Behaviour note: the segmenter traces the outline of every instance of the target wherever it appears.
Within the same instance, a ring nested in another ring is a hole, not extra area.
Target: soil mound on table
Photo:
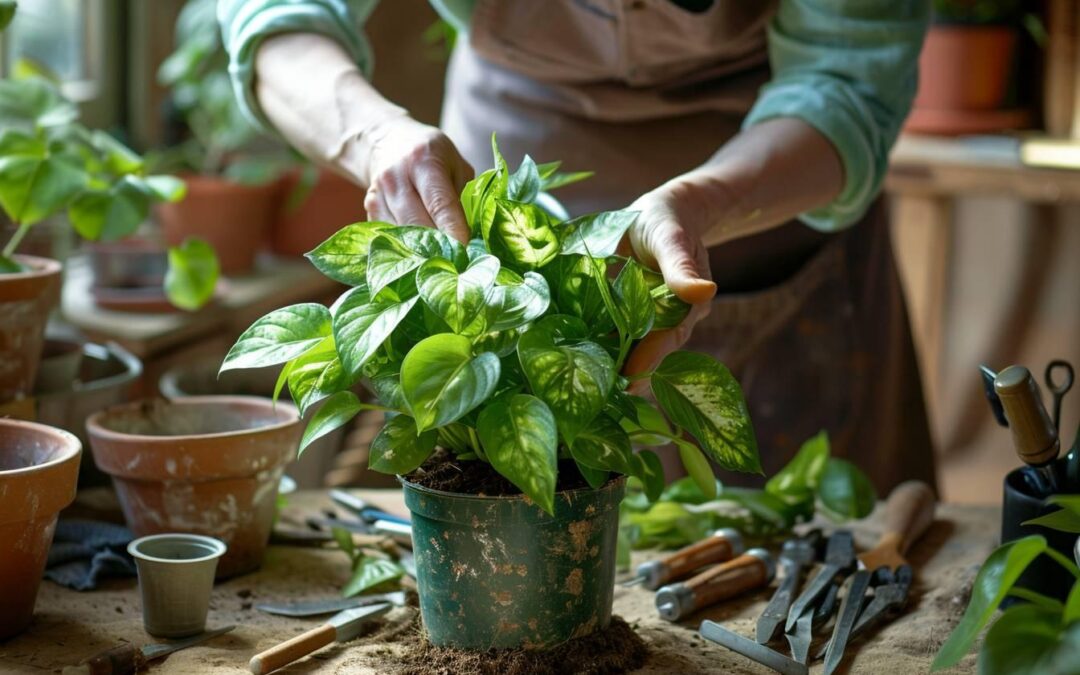
[[[648,646],[625,620],[613,616],[609,628],[569,641],[545,652],[521,649],[474,652],[434,646],[426,638],[418,619],[409,631],[390,631],[372,636],[372,640],[400,643],[404,650],[395,656],[396,675],[459,675],[465,673],[481,675],[565,675],[571,673],[586,675],[614,675],[641,668],[650,654]]]
[[[423,487],[448,492],[486,496],[508,496],[521,494],[520,490],[500,474],[489,463],[482,461],[460,461],[444,451],[439,451],[434,454],[419,468],[406,476],[407,480]],[[577,468],[573,461],[559,461],[556,488],[556,492],[588,487],[588,484]]]

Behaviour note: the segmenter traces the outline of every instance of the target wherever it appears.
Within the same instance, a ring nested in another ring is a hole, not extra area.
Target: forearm
[[[368,82],[345,50],[328,36],[311,33],[286,33],[267,38],[258,49],[255,59],[255,92],[264,114],[289,143],[314,161],[333,166],[363,185],[370,182],[366,162],[359,161],[365,134],[385,120],[406,115],[404,110],[385,99]]]
[[[661,189],[670,189],[685,205],[690,227],[710,246],[753,234],[777,226],[805,212],[828,204],[841,192],[845,179],[842,161],[830,141],[807,123],[795,118],[776,118],[753,126],[736,135],[702,166],[672,180]]]

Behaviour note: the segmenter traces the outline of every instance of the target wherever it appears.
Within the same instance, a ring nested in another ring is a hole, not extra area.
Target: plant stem
[[[653,374],[653,371],[648,371],[650,372],[640,373],[635,375],[625,376],[627,380],[632,382],[641,380],[651,378]]]
[[[1049,556],[1068,571],[1075,577],[1080,578],[1080,569],[1078,569],[1077,565],[1060,553],[1052,548],[1047,547],[1043,552]]]
[[[1034,591],[1020,587],[1014,587],[1009,590],[1008,594],[1028,601],[1033,604],[1060,612],[1063,610],[1063,604],[1059,601]]]
[[[31,227],[25,224],[19,224],[17,229],[2,251],[2,255],[9,258],[12,257],[16,249]]]
[[[476,431],[471,427],[467,427],[470,439],[470,442],[475,453],[479,458],[486,462],[489,462],[481,447]]]

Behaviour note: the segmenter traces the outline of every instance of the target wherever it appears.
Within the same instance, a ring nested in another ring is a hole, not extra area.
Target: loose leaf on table
[[[530,156],[525,155],[519,167],[509,178],[507,188],[507,196],[509,200],[526,203],[532,203],[540,190],[541,181],[537,166]]]
[[[788,502],[800,502],[813,499],[815,491],[824,472],[830,456],[830,445],[827,433],[823,430],[803,443],[795,456],[781,470],[768,480],[765,490]]]
[[[464,272],[459,273],[452,263],[442,258],[434,258],[421,265],[416,274],[418,292],[426,305],[448,325],[453,332],[461,334],[474,325],[477,333],[484,331],[483,321],[477,322],[486,308],[489,295],[493,289],[500,264],[498,259],[489,254],[473,259]]]
[[[1061,509],[1042,515],[1024,522],[1024,526],[1035,525],[1074,534],[1080,533],[1080,495],[1054,495],[1047,499],[1047,503],[1061,505]]]
[[[570,446],[571,455],[578,464],[598,470],[613,471],[630,476],[638,471],[638,461],[634,456],[630,440],[625,431],[613,419],[601,412],[577,434]]]
[[[421,431],[440,427],[459,419],[489,398],[498,383],[500,371],[499,359],[494,353],[486,352],[473,356],[471,342],[467,337],[451,334],[438,334],[425,339],[412,348],[403,361],[401,371],[402,393]]]
[[[427,260],[427,256],[416,253],[396,238],[385,233],[380,233],[369,243],[369,249],[366,276],[367,284],[372,296],[376,296],[384,287],[418,268]]]
[[[637,217],[638,212],[624,210],[591,214],[579,217],[565,223],[561,226],[563,243],[560,252],[565,255],[578,254],[599,258],[606,258],[615,254],[622,238]]]
[[[348,384],[332,336],[328,336],[291,362],[287,381],[291,397],[298,407],[302,416],[306,414],[309,408],[319,401],[347,388]]]
[[[941,648],[931,666],[931,672],[954,666],[969,650],[980,632],[994,615],[1003,599],[1029,564],[1047,548],[1047,540],[1037,534],[1002,545],[989,556],[980,569],[973,584],[970,600],[962,618]]]
[[[387,559],[364,556],[357,559],[355,563],[352,576],[343,589],[342,593],[343,597],[352,597],[380,584],[400,578],[405,572],[403,567],[398,563]]]
[[[708,500],[716,499],[717,494],[716,480],[711,466],[701,450],[689,442],[682,439],[676,439],[675,442],[678,448],[680,459],[689,476]]]
[[[978,659],[978,670],[981,675],[1075,675],[1080,661],[1080,623],[1063,628],[1060,613],[1036,605],[1024,604],[1010,607],[995,622],[988,631]]]
[[[347,225],[305,255],[317,269],[326,276],[338,282],[353,286],[366,285],[369,248],[373,239],[383,231],[393,227],[389,223],[377,222],[366,222]]]
[[[352,391],[340,391],[329,397],[318,410],[307,425],[301,439],[299,450],[300,455],[311,443],[345,425],[363,409],[370,406],[365,406]]]
[[[685,429],[697,439],[702,450],[725,469],[758,473],[762,472],[755,436],[741,388],[726,366],[707,355],[677,350],[664,358],[651,377],[652,390],[660,406],[672,422]]]
[[[294,359],[318,344],[331,333],[331,313],[325,306],[317,303],[302,303],[275,310],[256,321],[240,336],[225,358],[220,371],[244,368],[255,368],[276,365]]]
[[[525,270],[535,270],[547,265],[559,254],[559,241],[546,213],[535,205],[500,199],[496,199],[494,209],[494,214],[490,223],[484,222],[484,238],[492,254],[510,266]]]
[[[433,429],[418,434],[414,419],[406,415],[396,415],[390,418],[370,444],[369,468],[382,473],[404,475],[419,467],[431,454],[434,449],[439,433]]]
[[[548,513],[554,514],[554,501],[557,467],[557,449],[558,439],[555,419],[552,412],[544,402],[534,396],[519,394],[493,401],[482,410],[477,420],[476,429],[485,455],[493,467]]]
[[[641,266],[633,260],[628,260],[615,280],[613,286],[615,295],[626,318],[627,330],[631,339],[641,339],[651,330],[655,317],[655,310],[649,290],[645,282]]]
[[[414,297],[401,301],[380,296],[373,300],[365,287],[357,287],[344,294],[334,306],[332,324],[334,337],[341,363],[348,377],[354,380],[360,377],[362,368],[410,312],[419,299]]]
[[[213,297],[220,269],[218,260],[214,250],[206,241],[189,236],[180,246],[168,247],[168,267],[164,282],[164,287],[167,297],[173,305],[188,311],[196,310],[204,305]]]
[[[555,323],[546,318],[521,335],[518,344],[518,353],[522,369],[534,394],[548,405],[555,414],[559,429],[565,441],[572,444],[578,433],[603,409],[614,381],[614,364],[609,354],[600,346],[591,342],[555,345],[552,327]]]
[[[828,458],[817,489],[817,495],[827,512],[843,520],[863,518],[871,513],[876,502],[876,493],[870,480],[853,464],[840,458]]]

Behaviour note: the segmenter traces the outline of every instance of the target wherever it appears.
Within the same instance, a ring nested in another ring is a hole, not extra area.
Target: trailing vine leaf
[[[839,458],[829,458],[820,479],[817,489],[817,494],[827,512],[835,515],[842,519],[855,519],[864,517],[870,514],[876,502],[876,492],[868,477],[850,462]]]
[[[1047,499],[1047,503],[1061,505],[1061,509],[1024,521],[1023,526],[1036,525],[1074,534],[1080,533],[1080,495],[1054,495]]]
[[[375,236],[369,245],[369,250],[366,274],[367,285],[370,290],[370,294],[374,297],[386,286],[416,269],[426,261],[427,257],[414,252],[395,237],[382,233]]]
[[[761,466],[756,441],[745,401],[738,383],[725,366],[710,356],[684,351],[677,351],[668,355],[656,369],[651,379],[652,390],[659,404],[671,421],[685,429],[699,441],[702,450],[725,469],[761,473]]]
[[[496,169],[490,169],[483,172],[465,184],[461,194],[461,203],[471,232],[475,235],[479,233],[483,214],[483,207],[496,179]]]
[[[493,467],[548,513],[554,515],[554,500],[557,466],[557,434],[555,418],[548,406],[540,399],[530,395],[518,394],[493,401],[482,410],[477,420],[476,430],[485,454]]]
[[[488,228],[485,222],[484,238],[492,254],[510,266],[526,270],[534,270],[545,266],[557,256],[559,251],[559,239],[550,225],[547,214],[535,205],[496,198],[493,218]]]
[[[622,238],[637,217],[639,212],[624,210],[585,215],[563,224],[562,245],[560,252],[565,255],[577,254],[600,258],[606,258],[615,254]]]
[[[472,259],[464,272],[459,273],[452,263],[442,258],[433,258],[421,265],[416,274],[416,281],[419,294],[427,306],[447,324],[452,331],[461,334],[480,334],[486,327],[486,321],[477,322],[488,305],[488,297],[494,287],[496,276],[500,268],[499,260],[490,254]]]
[[[470,340],[463,336],[445,333],[431,336],[420,342],[406,355],[401,368],[402,392],[420,431],[437,428],[456,421],[488,399],[497,385],[500,373],[499,360],[495,354],[484,352],[474,357]]]
[[[576,436],[570,446],[571,455],[577,463],[598,470],[613,471],[626,475],[636,474],[638,465],[631,446],[630,440],[625,431],[613,420],[601,412]]]
[[[632,432],[653,432],[649,434],[635,433],[632,440],[636,443],[651,446],[667,446],[675,435],[675,431],[661,412],[645,399],[638,396],[629,395],[626,397],[632,413],[621,421],[622,428]]]
[[[369,247],[373,239],[382,232],[393,227],[391,224],[380,222],[367,222],[348,225],[338,231],[311,251],[305,255],[321,273],[338,282],[355,286],[366,284]]]
[[[989,629],[978,659],[978,673],[985,675],[1074,675],[1080,662],[1080,623],[1063,629],[1060,612],[1029,604],[1022,604],[1009,607]]]
[[[652,329],[657,330],[671,329],[681,324],[690,311],[691,306],[677,297],[664,282],[662,275],[646,268],[642,267],[642,274],[648,288],[653,301],[655,319]]]
[[[665,479],[662,462],[652,450],[642,450],[635,455],[638,459],[637,471],[633,474],[642,482],[646,496],[651,501],[657,500],[663,492],[665,484]]]
[[[978,635],[993,616],[1001,602],[1029,564],[1047,548],[1047,540],[1038,534],[1001,545],[986,560],[976,576],[968,605],[960,621],[941,648],[931,665],[931,672],[953,667],[968,652]]]
[[[509,200],[526,203],[532,203],[540,190],[541,181],[537,166],[532,158],[526,154],[517,171],[510,175],[507,188],[507,196]]]
[[[328,336],[296,358],[292,364],[287,379],[290,395],[298,407],[302,416],[306,414],[311,406],[348,386],[341,363],[338,356],[333,337]]]
[[[708,500],[717,498],[717,484],[712,468],[701,450],[692,444],[682,439],[676,439],[675,443],[678,448],[680,459],[689,476]]]
[[[294,359],[318,344],[331,334],[331,314],[325,306],[317,303],[302,303],[275,310],[261,318],[244,331],[225,357],[219,372],[242,368],[256,368],[276,365]]]
[[[329,397],[318,410],[307,425],[301,439],[298,455],[302,453],[311,443],[345,425],[366,407],[352,391],[340,391]]]
[[[508,331],[516,329],[541,317],[548,309],[551,302],[550,289],[544,277],[534,272],[526,272],[519,283],[498,285],[494,288],[489,301],[492,311],[491,324],[488,328],[492,331]]]
[[[582,255],[560,256],[549,265],[542,272],[552,291],[552,298],[560,313],[571,315],[588,321],[591,335],[599,335],[610,332],[615,326],[613,318],[608,311],[600,288],[596,281],[592,258]],[[603,261],[598,261],[602,275],[607,267]]]
[[[370,447],[369,468],[383,473],[405,475],[420,466],[433,452],[439,434],[435,429],[418,433],[414,418],[404,415],[396,415],[390,418],[373,440]]]
[[[398,563],[387,559],[364,556],[357,559],[354,564],[353,575],[342,590],[343,597],[352,597],[380,584],[400,578],[405,572],[403,567]]]
[[[193,311],[203,306],[213,297],[220,268],[215,252],[207,242],[190,236],[180,246],[168,247],[168,267],[164,282],[164,288],[167,296],[172,304],[184,310]]]
[[[615,295],[619,302],[619,306],[626,318],[626,326],[630,337],[634,339],[640,339],[650,332],[656,315],[655,308],[640,265],[632,260],[628,260],[617,277],[613,285]]]
[[[338,354],[345,372],[349,378],[354,379],[361,377],[363,367],[409,313],[419,299],[415,297],[402,301],[380,297],[373,300],[365,287],[358,287],[349,291],[335,304],[332,322],[335,343],[339,345]]]

